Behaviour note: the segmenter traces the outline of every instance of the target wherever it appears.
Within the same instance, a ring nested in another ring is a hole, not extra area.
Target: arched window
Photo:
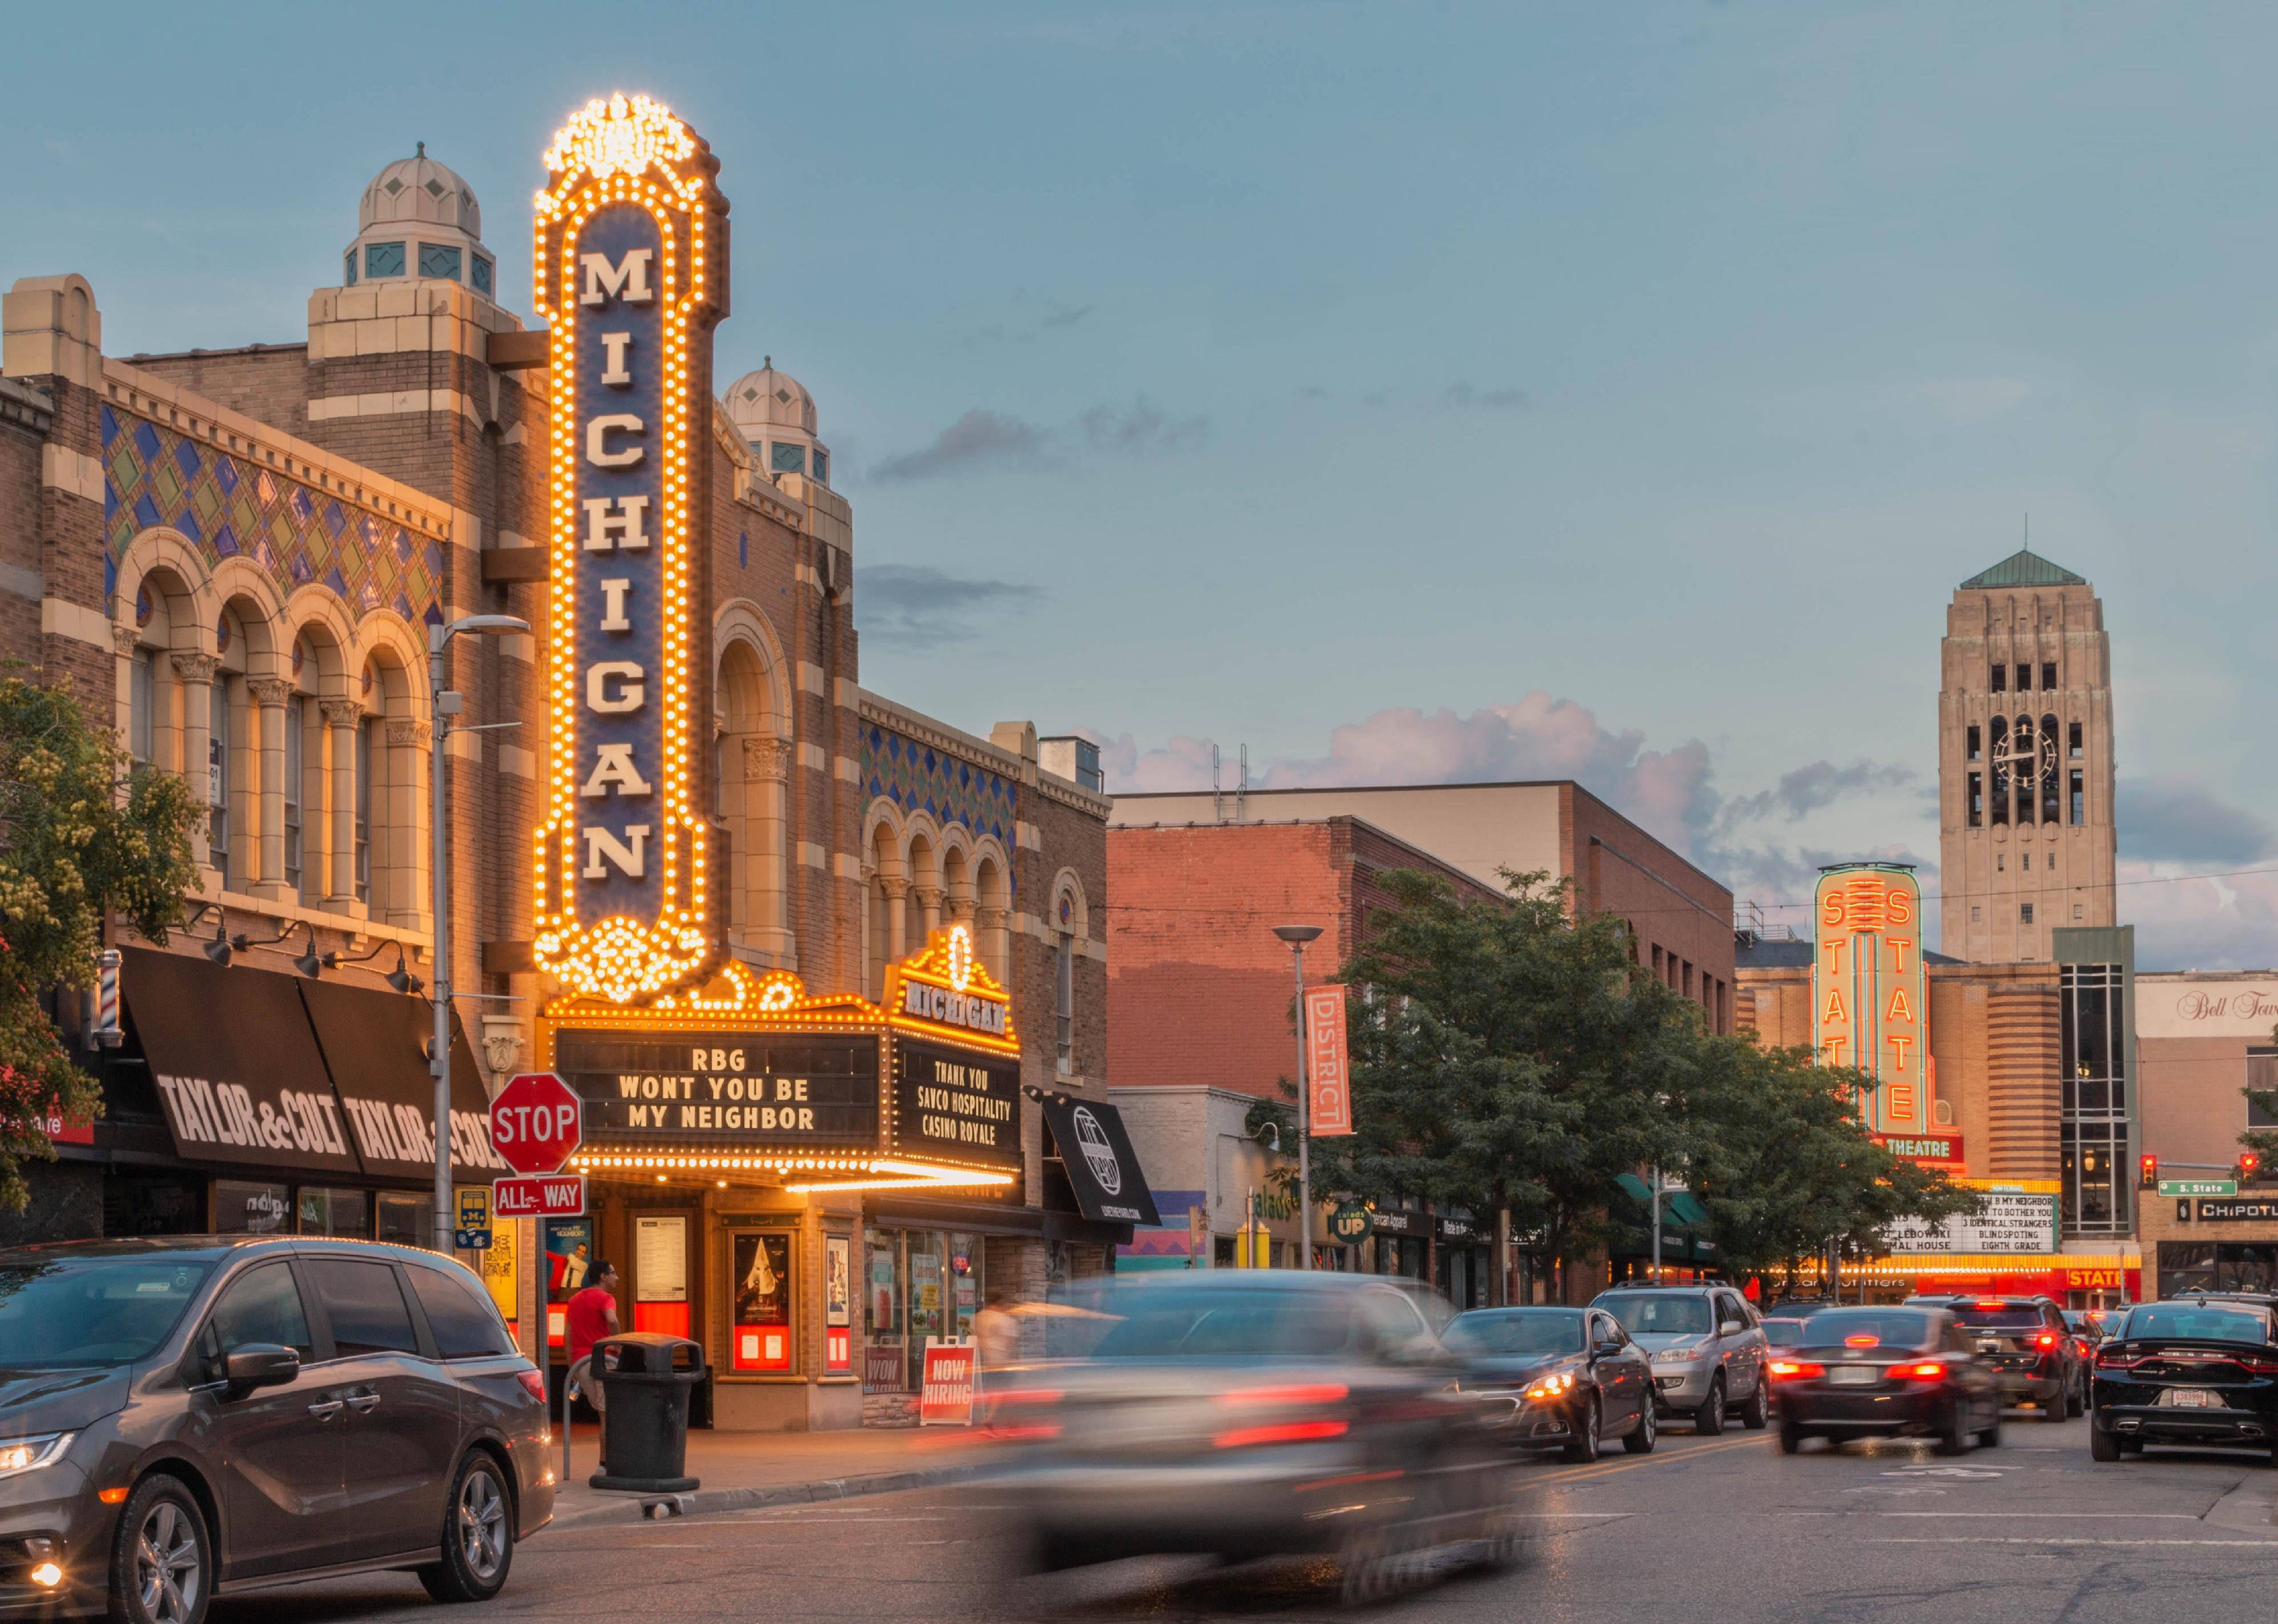
[[[1991,789],[1991,822],[1995,825],[2007,825],[2010,820],[2010,769],[2007,718],[1997,714],[1989,720],[1989,756]]]
[[[715,736],[716,804],[727,845],[719,866],[728,877],[723,903],[730,928],[740,941],[779,965],[795,963],[795,943],[787,925],[787,873],[786,799],[789,763],[789,743],[778,735],[771,689],[761,657],[751,643],[740,637],[728,642],[721,655],[717,675],[721,729]]]
[[[232,706],[229,691],[233,679],[218,672],[209,687],[208,764],[204,789],[208,808],[209,862],[220,875],[222,889],[232,888],[232,838],[230,795],[232,751]]]
[[[2015,718],[2012,736],[2011,752],[2014,767],[2014,776],[2017,792],[2016,821],[2022,826],[2034,823],[2037,797],[2038,761],[2033,721],[2028,713]]]
[[[133,650],[130,667],[128,750],[136,766],[148,766],[154,762],[154,716],[156,691],[153,650],[138,646]]]
[[[373,761],[375,758],[374,734],[382,724],[378,717],[365,716],[356,726],[355,738],[354,896],[358,902],[369,904],[371,898],[371,853]]]

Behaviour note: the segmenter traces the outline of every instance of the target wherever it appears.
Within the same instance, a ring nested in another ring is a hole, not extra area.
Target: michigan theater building
[[[186,774],[204,803],[192,927],[161,945],[113,927],[122,959],[119,1037],[104,1044],[91,997],[60,995],[54,1015],[105,1094],[96,1124],[65,1132],[19,1229],[47,1235],[291,1229],[432,1245],[432,981],[439,933],[449,933],[454,1010],[452,1149],[466,1217],[501,1170],[487,1142],[488,1099],[518,1071],[555,1071],[584,1097],[583,1215],[493,1223],[491,1247],[467,1250],[533,1357],[562,1361],[561,1306],[602,1258],[619,1265],[623,1324],[694,1337],[712,1372],[697,1414],[723,1427],[811,1429],[904,1419],[929,1338],[963,1337],[990,1295],[1040,1299],[1060,1279],[1103,1270],[1154,1209],[1105,1086],[1105,816],[1097,775],[1023,721],[966,733],[860,686],[851,522],[808,391],[768,362],[715,389],[715,340],[730,315],[730,209],[709,146],[661,105],[619,95],[583,108],[545,148],[528,322],[508,309],[473,188],[422,149],[376,175],[300,341],[119,359],[104,352],[96,288],[75,274],[24,277],[6,294],[0,401],[0,647],[113,720],[140,769]],[[515,617],[529,632],[444,634],[470,616]],[[432,904],[436,835],[448,851],[445,918]],[[441,761],[443,829],[431,827],[431,760]]]

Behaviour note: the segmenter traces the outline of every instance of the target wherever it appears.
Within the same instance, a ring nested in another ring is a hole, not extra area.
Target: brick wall
[[[1659,965],[1664,983],[1700,1003],[1710,1015],[1713,1031],[1734,1031],[1732,901],[1731,891],[1577,784],[1562,785],[1562,846],[1575,882],[1576,903],[1586,911],[1616,912],[1628,921],[1636,937],[1639,962],[1650,969]]]

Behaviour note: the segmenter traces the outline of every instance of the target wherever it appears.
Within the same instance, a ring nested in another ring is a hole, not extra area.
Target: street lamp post
[[[445,718],[459,714],[463,706],[462,696],[446,688],[445,654],[450,638],[463,632],[498,635],[530,632],[530,623],[511,615],[469,615],[429,629],[431,705],[431,867],[434,953],[432,1003],[435,1024],[431,1069],[434,1080],[435,1180],[432,1243],[437,1252],[450,1256],[453,1231],[450,1139],[451,1102],[451,987],[446,793],[446,743],[448,732],[482,729],[445,728]]]
[[[1323,934],[1321,927],[1311,926],[1285,926],[1274,927],[1273,934],[1291,946],[1294,956],[1298,1061],[1297,1074],[1298,1109],[1296,1128],[1299,1166],[1298,1182],[1299,1269],[1311,1269],[1311,1218],[1309,1139],[1309,1088],[1306,1063],[1304,986],[1303,972],[1303,947]]]

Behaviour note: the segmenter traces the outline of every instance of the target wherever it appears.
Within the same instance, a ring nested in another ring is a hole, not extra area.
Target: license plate
[[[1828,1379],[1831,1385],[1872,1385],[1879,1380],[1881,1373],[1877,1367],[1861,1365],[1838,1365],[1830,1369]]]
[[[1983,1353],[1996,1353],[2002,1351],[2002,1346],[1999,1340],[1981,1340],[1977,1345],[1977,1350]]]
[[[2213,1391],[2196,1389],[2170,1389],[2163,1393],[2161,1402],[2174,1407],[2210,1408],[2226,1407],[2221,1394]]]

